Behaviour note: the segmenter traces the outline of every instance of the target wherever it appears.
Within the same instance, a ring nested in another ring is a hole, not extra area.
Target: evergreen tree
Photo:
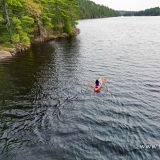
[[[0,0],[0,43],[9,42],[9,41],[15,44],[19,43],[24,44],[30,44],[31,38],[33,38],[39,36],[44,36],[46,35],[48,31],[54,31],[65,32],[69,34],[72,34],[72,32],[75,26],[78,19],[77,5],[77,1],[75,0],[70,0],[68,3],[68,0]]]

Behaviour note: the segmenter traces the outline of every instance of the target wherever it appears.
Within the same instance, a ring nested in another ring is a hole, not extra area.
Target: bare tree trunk
[[[41,23],[40,20],[36,20],[39,22],[37,22],[38,26],[38,32],[39,36],[45,37],[46,36],[46,32]]]
[[[5,0],[2,0],[2,4],[3,16],[4,22],[6,26],[10,36],[11,44],[12,42],[11,38],[12,36],[12,32],[11,25],[8,12],[7,5],[4,1]]]

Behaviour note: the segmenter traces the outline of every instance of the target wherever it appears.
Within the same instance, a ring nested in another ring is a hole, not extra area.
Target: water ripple
[[[21,54],[16,56],[11,59],[7,59],[0,62],[0,159],[4,159],[49,160],[53,159],[60,160],[64,159],[75,160],[87,159],[94,160],[102,160],[111,159],[115,160],[124,159],[133,159],[137,160],[141,159],[156,160],[160,159],[159,149],[160,139],[160,110],[159,106],[160,102],[160,77],[159,34],[160,22],[159,17],[131,17],[121,18],[115,18],[101,19],[80,21],[78,26],[81,30],[81,34],[77,36],[62,40],[53,41],[42,44],[33,45],[32,49],[25,54]],[[106,79],[106,82],[99,93],[94,93],[93,88],[95,80],[100,77]],[[143,27],[143,30],[138,29]]]

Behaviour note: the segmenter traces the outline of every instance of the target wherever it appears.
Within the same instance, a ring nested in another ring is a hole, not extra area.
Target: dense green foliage
[[[49,33],[52,33],[56,31],[63,32],[70,34],[72,34],[74,27],[75,29],[76,22],[78,19],[78,9],[77,0],[70,0],[68,3],[68,0],[0,0],[0,43],[9,42],[16,44],[20,43],[23,44],[30,44],[31,42],[31,38],[34,38],[40,36],[45,36]]]
[[[109,8],[102,5],[99,5],[91,1],[87,0],[78,0],[79,10],[79,15],[80,19],[84,19],[89,18],[87,19],[96,18],[111,17],[118,16],[118,12],[115,11]]]
[[[153,8],[147,9],[143,11],[136,11],[138,12],[134,11],[119,11],[119,14],[122,16],[160,16],[160,8],[158,7]]]

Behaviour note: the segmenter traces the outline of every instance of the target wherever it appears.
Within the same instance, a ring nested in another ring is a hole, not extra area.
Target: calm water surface
[[[112,18],[80,21],[78,26],[81,30],[81,34],[75,38],[53,41],[35,46],[24,55],[19,55],[10,59],[0,61],[0,160],[80,160],[84,159],[89,160],[160,160],[160,17],[132,17],[130,18]],[[99,93],[93,93],[93,83],[98,77],[106,78],[107,82]],[[91,81],[90,85],[87,81]]]

